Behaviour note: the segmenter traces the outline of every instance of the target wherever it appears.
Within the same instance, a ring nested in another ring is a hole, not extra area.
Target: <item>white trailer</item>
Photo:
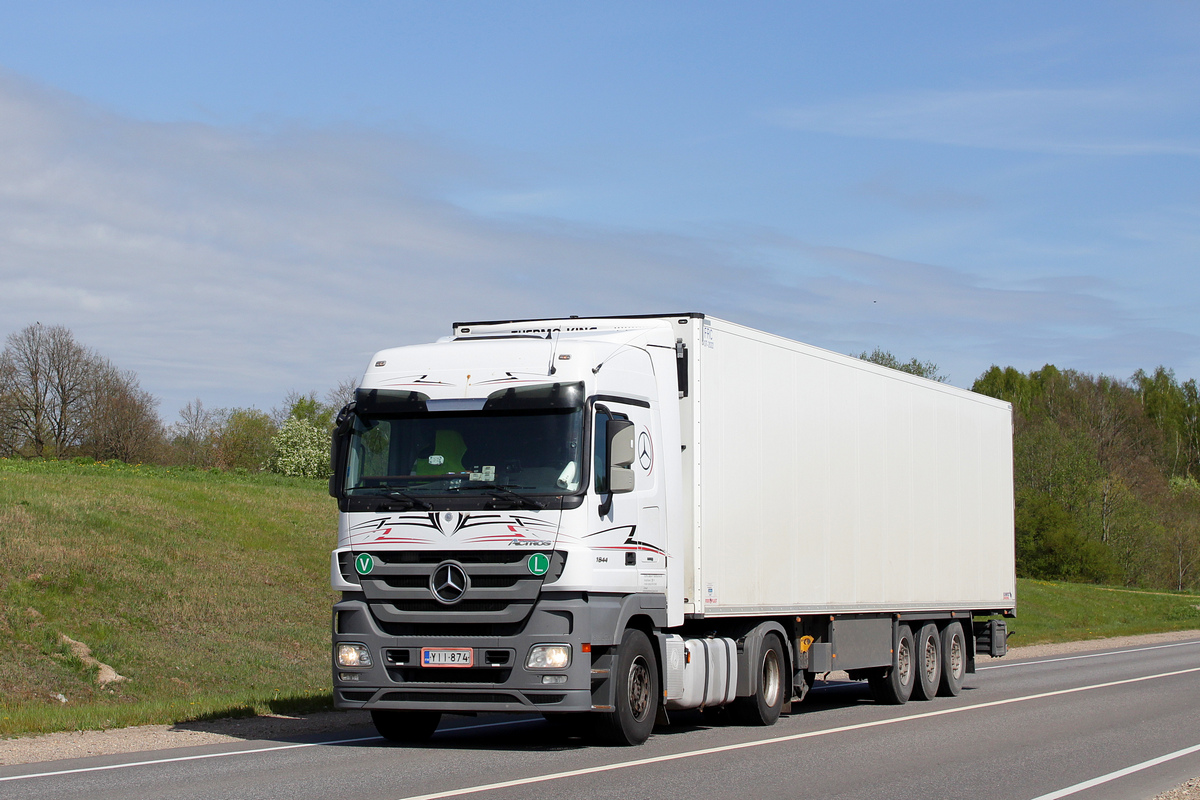
[[[332,586],[344,594],[334,613],[334,688],[338,707],[369,708],[382,734],[400,740],[429,736],[444,712],[537,711],[553,719],[588,723],[616,742],[640,744],[671,710],[731,704],[748,723],[769,724],[821,674],[839,669],[869,682],[877,700],[894,703],[958,693],[979,649],[1003,654],[1006,617],[1015,611],[1011,407],[1006,403],[699,314],[459,323],[445,340],[377,353],[334,433],[331,493],[340,503],[339,543],[332,560]]]

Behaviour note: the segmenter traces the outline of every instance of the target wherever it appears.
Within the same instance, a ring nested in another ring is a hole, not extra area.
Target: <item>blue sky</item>
[[[69,325],[80,340],[139,375],[169,423],[192,397],[210,406],[273,406],[291,389],[322,391],[361,369],[376,348],[432,340],[457,320],[698,310],[844,352],[883,348],[936,363],[964,387],[993,363],[1029,370],[1047,363],[1121,377],[1165,363],[1182,378],[1200,377],[1200,6],[1184,3],[405,3],[20,3],[0,2],[0,334],[36,321]]]

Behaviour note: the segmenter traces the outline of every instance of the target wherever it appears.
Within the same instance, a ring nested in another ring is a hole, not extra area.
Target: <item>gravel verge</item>
[[[0,740],[0,765],[13,765],[93,756],[108,755],[242,741],[292,741],[320,733],[362,731],[371,728],[369,713],[360,711],[346,712],[333,711],[300,716],[267,716],[94,731],[67,732]],[[1003,660],[1019,660],[1121,647],[1128,647],[1184,640],[1200,636],[1200,631],[1178,631],[1166,633],[1011,648]],[[1200,800],[1200,776],[1158,797],[1153,800]],[[979,662],[993,660],[985,656]]]

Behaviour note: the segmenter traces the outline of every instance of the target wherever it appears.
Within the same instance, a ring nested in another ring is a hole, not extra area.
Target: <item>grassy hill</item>
[[[336,507],[319,482],[268,475],[228,474],[119,464],[0,461],[0,733],[106,727],[329,705],[329,621],[334,594],[328,582],[329,552],[336,542]],[[95,659],[112,667],[127,680],[99,687],[96,673],[61,640],[63,634],[89,646]]]
[[[0,734],[109,727],[265,712],[310,710],[330,706],[329,623],[334,593],[328,588],[329,553],[336,539],[336,508],[321,482],[266,475],[209,472],[118,464],[0,460]],[[1010,624],[1013,645],[1200,627],[1200,598],[1021,580],[1018,587],[1019,618]],[[75,655],[63,635],[89,646],[93,657],[129,680],[100,686],[96,668]]]

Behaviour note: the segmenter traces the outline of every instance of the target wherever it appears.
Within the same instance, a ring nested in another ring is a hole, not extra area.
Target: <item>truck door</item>
[[[592,532],[589,536],[596,558],[598,571],[605,576],[604,584],[623,591],[666,592],[666,548],[662,492],[663,483],[658,479],[655,446],[657,438],[649,403],[608,397],[594,405],[593,428],[593,509],[589,515]],[[614,431],[625,438],[625,447],[632,438],[632,457],[625,478],[611,474],[610,447]],[[632,477],[632,489],[624,488]]]

